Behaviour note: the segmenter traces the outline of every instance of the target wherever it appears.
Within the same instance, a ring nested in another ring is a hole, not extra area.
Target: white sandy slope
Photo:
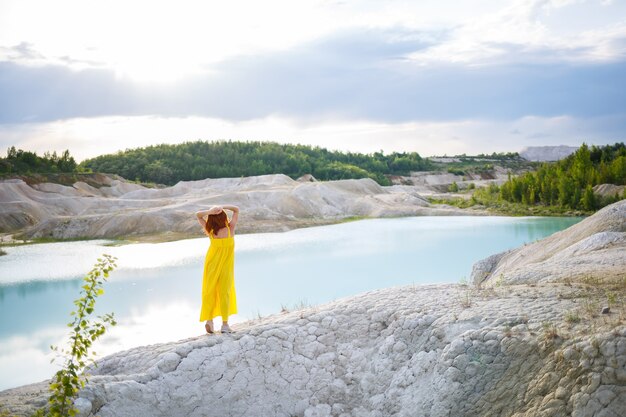
[[[472,281],[476,284],[494,285],[498,283],[531,283],[553,281],[565,281],[573,279],[598,279],[602,281],[626,280],[626,199],[606,207],[596,213],[592,216],[569,228],[539,241],[505,252],[491,256],[475,264],[472,273]]]
[[[426,197],[441,198],[464,198],[469,199],[472,193],[450,193],[449,188],[455,182],[460,190],[467,190],[471,185],[477,188],[488,187],[492,184],[500,185],[507,181],[510,170],[496,165],[490,173],[477,173],[467,172],[461,175],[445,172],[412,172],[410,176],[396,176],[392,178],[393,182],[399,186],[411,187],[422,196]]]
[[[613,197],[617,195],[619,197],[623,195],[626,186],[622,185],[606,184],[600,184],[593,187],[593,191],[596,196],[609,197]]]
[[[212,179],[179,183],[169,188],[153,189],[118,180],[111,181],[110,185],[97,188],[78,182],[71,187],[49,183],[30,186],[21,180],[8,180],[0,183],[0,232],[20,232],[26,237],[76,238],[80,237],[101,238],[167,234],[192,236],[199,231],[193,212],[216,204],[234,204],[241,207],[241,232],[286,230],[297,227],[331,222],[354,216],[373,217],[444,214],[461,214],[457,209],[431,208],[427,202],[411,188],[383,187],[369,179],[322,182],[298,182],[284,175],[266,175],[253,177]]]

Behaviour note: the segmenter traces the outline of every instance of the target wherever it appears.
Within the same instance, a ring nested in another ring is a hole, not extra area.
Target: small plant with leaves
[[[112,312],[99,317],[94,322],[90,318],[94,311],[96,299],[104,293],[103,286],[110,273],[116,266],[116,258],[109,255],[104,254],[85,277],[79,299],[73,301],[77,309],[70,314],[75,319],[67,325],[72,329],[69,340],[70,345],[68,349],[59,349],[55,346],[51,346],[52,350],[59,352],[65,357],[63,367],[54,376],[50,385],[51,394],[49,398],[47,410],[39,410],[36,416],[51,416],[55,417],[76,415],[77,411],[73,402],[79,390],[83,388],[87,379],[82,373],[86,366],[94,361],[89,359],[89,355],[95,355],[90,349],[93,343],[106,332],[108,326],[117,325]]]
[[[616,305],[618,296],[616,292],[611,291],[607,291],[606,294],[607,302],[609,307],[613,307]]]
[[[502,273],[498,276],[498,277],[496,281],[495,282],[495,286],[498,287],[502,287],[504,284],[504,277]]]

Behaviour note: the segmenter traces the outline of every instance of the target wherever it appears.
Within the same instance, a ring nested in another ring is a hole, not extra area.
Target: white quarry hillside
[[[564,145],[558,146],[532,146],[524,148],[519,152],[520,156],[529,161],[557,161],[565,158],[576,151],[579,147],[568,146]]]
[[[0,183],[0,232],[19,232],[28,237],[76,238],[81,237],[99,238],[167,234],[175,236],[197,234],[198,227],[193,212],[212,205],[225,203],[238,205],[242,208],[240,232],[288,230],[292,228],[337,221],[343,218],[357,216],[374,217],[412,215],[459,214],[459,210],[432,208],[415,190],[399,187],[382,187],[372,180],[368,179],[321,182],[298,182],[284,175],[266,175],[254,177],[211,179],[179,183],[172,187],[153,189],[115,179],[109,179],[109,184],[97,189],[83,182],[76,182],[72,187],[49,183],[30,185],[21,180],[7,180]]]
[[[486,187],[492,184],[500,185],[507,181],[510,170],[496,165],[493,169],[488,172],[466,172],[461,175],[447,172],[412,172],[410,176],[396,176],[391,178],[398,188],[403,186],[408,189],[410,187],[420,195],[425,197],[444,198],[450,196],[449,188],[455,182],[460,190],[466,190],[471,185],[477,188]],[[455,197],[470,198],[472,194],[451,194]]]
[[[533,416],[616,417],[626,415],[626,282],[623,275],[611,280],[573,276],[562,282],[546,278],[537,283],[510,284],[505,280],[492,287],[455,285],[410,286],[373,291],[320,306],[271,316],[235,326],[236,333],[229,335],[205,335],[199,322],[198,336],[176,342],[136,348],[101,359],[76,402],[82,416],[303,416],[370,417],[395,416]],[[590,233],[622,233],[624,204],[616,204],[547,241],[546,250],[577,248]],[[0,392],[0,401],[8,412],[25,415],[44,400],[41,384]],[[577,258],[596,261],[595,272],[612,274],[612,263],[599,257],[586,258],[585,250],[571,250],[568,255],[573,261],[562,268],[573,268]],[[607,256],[620,255],[606,251]]]
[[[600,184],[593,187],[593,191],[596,196],[609,197],[613,197],[617,196],[618,197],[624,195],[624,191],[626,188],[626,186],[622,185],[606,184]]]
[[[571,279],[598,279],[603,281],[626,280],[626,199],[604,208],[592,216],[569,228],[539,241],[509,251],[494,255],[474,265],[472,273],[472,281],[476,284],[495,285],[499,283],[530,283],[556,281],[564,282]]]

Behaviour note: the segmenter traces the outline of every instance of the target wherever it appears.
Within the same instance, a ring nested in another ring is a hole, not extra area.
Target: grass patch
[[[558,338],[559,338],[559,336],[557,328],[555,324],[550,322],[543,322],[542,324],[543,336],[544,340],[548,342],[548,341],[552,341]]]
[[[8,252],[4,251],[0,246],[0,256],[6,255],[7,253]]]
[[[351,216],[347,217],[340,219],[339,223],[345,223],[369,219],[369,217],[363,216]]]
[[[580,210],[573,210],[565,207],[536,205],[530,206],[524,205],[520,203],[512,203],[496,199],[489,201],[473,197],[468,199],[456,197],[447,199],[437,198],[427,198],[431,204],[443,204],[465,209],[471,208],[478,209],[484,209],[498,215],[517,216],[543,216],[547,217],[562,216],[586,216],[594,213]]]
[[[44,237],[39,238],[25,239],[20,239],[19,241],[15,241],[8,243],[4,243],[0,244],[0,247],[11,247],[27,245],[36,244],[55,243],[64,242],[85,241],[92,240],[96,240],[96,238],[87,237],[69,238],[64,239],[60,238]]]
[[[584,326],[576,326],[573,334],[577,336],[591,334],[602,329],[610,331],[620,328],[626,321],[626,277],[605,278],[589,275],[571,278],[561,281],[570,290],[558,293],[557,299],[572,300],[576,303],[577,307],[569,311],[565,311],[563,315],[563,321],[571,326],[580,323]],[[608,313],[603,313],[604,307],[609,307]]]
[[[316,306],[310,303],[309,303],[307,299],[302,299],[291,306],[287,304],[281,304],[280,314],[284,314],[292,312],[301,311],[315,307]]]
[[[52,243],[63,242],[82,241],[93,240],[93,238],[87,237],[65,238],[42,237],[38,237],[40,238],[34,238],[29,240],[30,243],[40,244],[41,243]]]
[[[20,240],[13,241],[9,243],[0,243],[0,252],[4,252],[1,247],[14,247],[19,246],[52,243],[75,242],[81,241],[102,240],[106,240],[109,241],[101,245],[105,247],[113,247],[136,243],[136,242],[126,239],[115,239],[107,238],[87,237],[65,238],[39,237],[41,238],[37,238]],[[6,253],[0,253],[0,255],[7,254]]]
[[[566,322],[572,324],[578,323],[582,320],[581,319],[579,315],[578,312],[574,311],[567,311],[565,314],[564,318]]]
[[[128,240],[115,240],[108,242],[101,245],[101,246],[108,247],[117,247],[129,245],[137,242],[135,242]]]
[[[587,299],[584,299],[582,304],[583,308],[583,311],[591,318],[598,316],[600,307],[598,301],[591,299],[585,298]]]

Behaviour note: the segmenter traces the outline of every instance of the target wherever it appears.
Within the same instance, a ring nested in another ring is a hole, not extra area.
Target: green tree
[[[510,176],[500,189],[500,198],[505,201],[521,203],[525,205],[541,204],[546,205],[558,205],[564,208],[592,210],[609,203],[615,199],[597,199],[589,189],[598,184],[608,182],[619,184],[626,184],[626,147],[622,142],[617,144],[590,148],[585,143],[573,154],[560,162],[543,164],[534,172],[530,172],[517,177]]]
[[[618,156],[611,164],[611,173],[616,184],[626,184],[626,156]]]
[[[581,208],[585,210],[590,211],[594,210],[596,207],[596,201],[592,186],[591,185],[587,185],[581,199]]]
[[[63,152],[60,158],[55,151],[51,153],[48,151],[44,152],[43,156],[38,156],[36,152],[31,152],[16,148],[13,146],[7,149],[7,158],[0,158],[0,172],[9,173],[20,175],[36,173],[77,172],[77,165],[74,159],[67,150]]]
[[[558,200],[559,204],[563,207],[571,206],[572,197],[574,193],[575,185],[574,181],[569,177],[563,176],[559,179],[558,192]]]
[[[346,153],[332,151],[322,148],[303,145],[280,144],[272,142],[248,142],[226,141],[208,142],[196,141],[173,145],[155,145],[144,148],[130,149],[113,154],[101,156],[81,162],[80,169],[117,174],[127,178],[136,178],[141,181],[156,182],[171,185],[182,180],[193,180],[205,178],[234,177],[280,173],[295,178],[308,173],[319,179],[326,180],[348,178],[371,178],[382,184],[389,184],[388,175],[402,175],[412,171],[430,169],[433,165],[415,152],[385,155],[381,152],[372,154]]]
[[[72,172],[76,170],[77,165],[73,157],[70,155],[69,150],[65,150],[57,161],[57,165],[58,169],[62,172]]]

